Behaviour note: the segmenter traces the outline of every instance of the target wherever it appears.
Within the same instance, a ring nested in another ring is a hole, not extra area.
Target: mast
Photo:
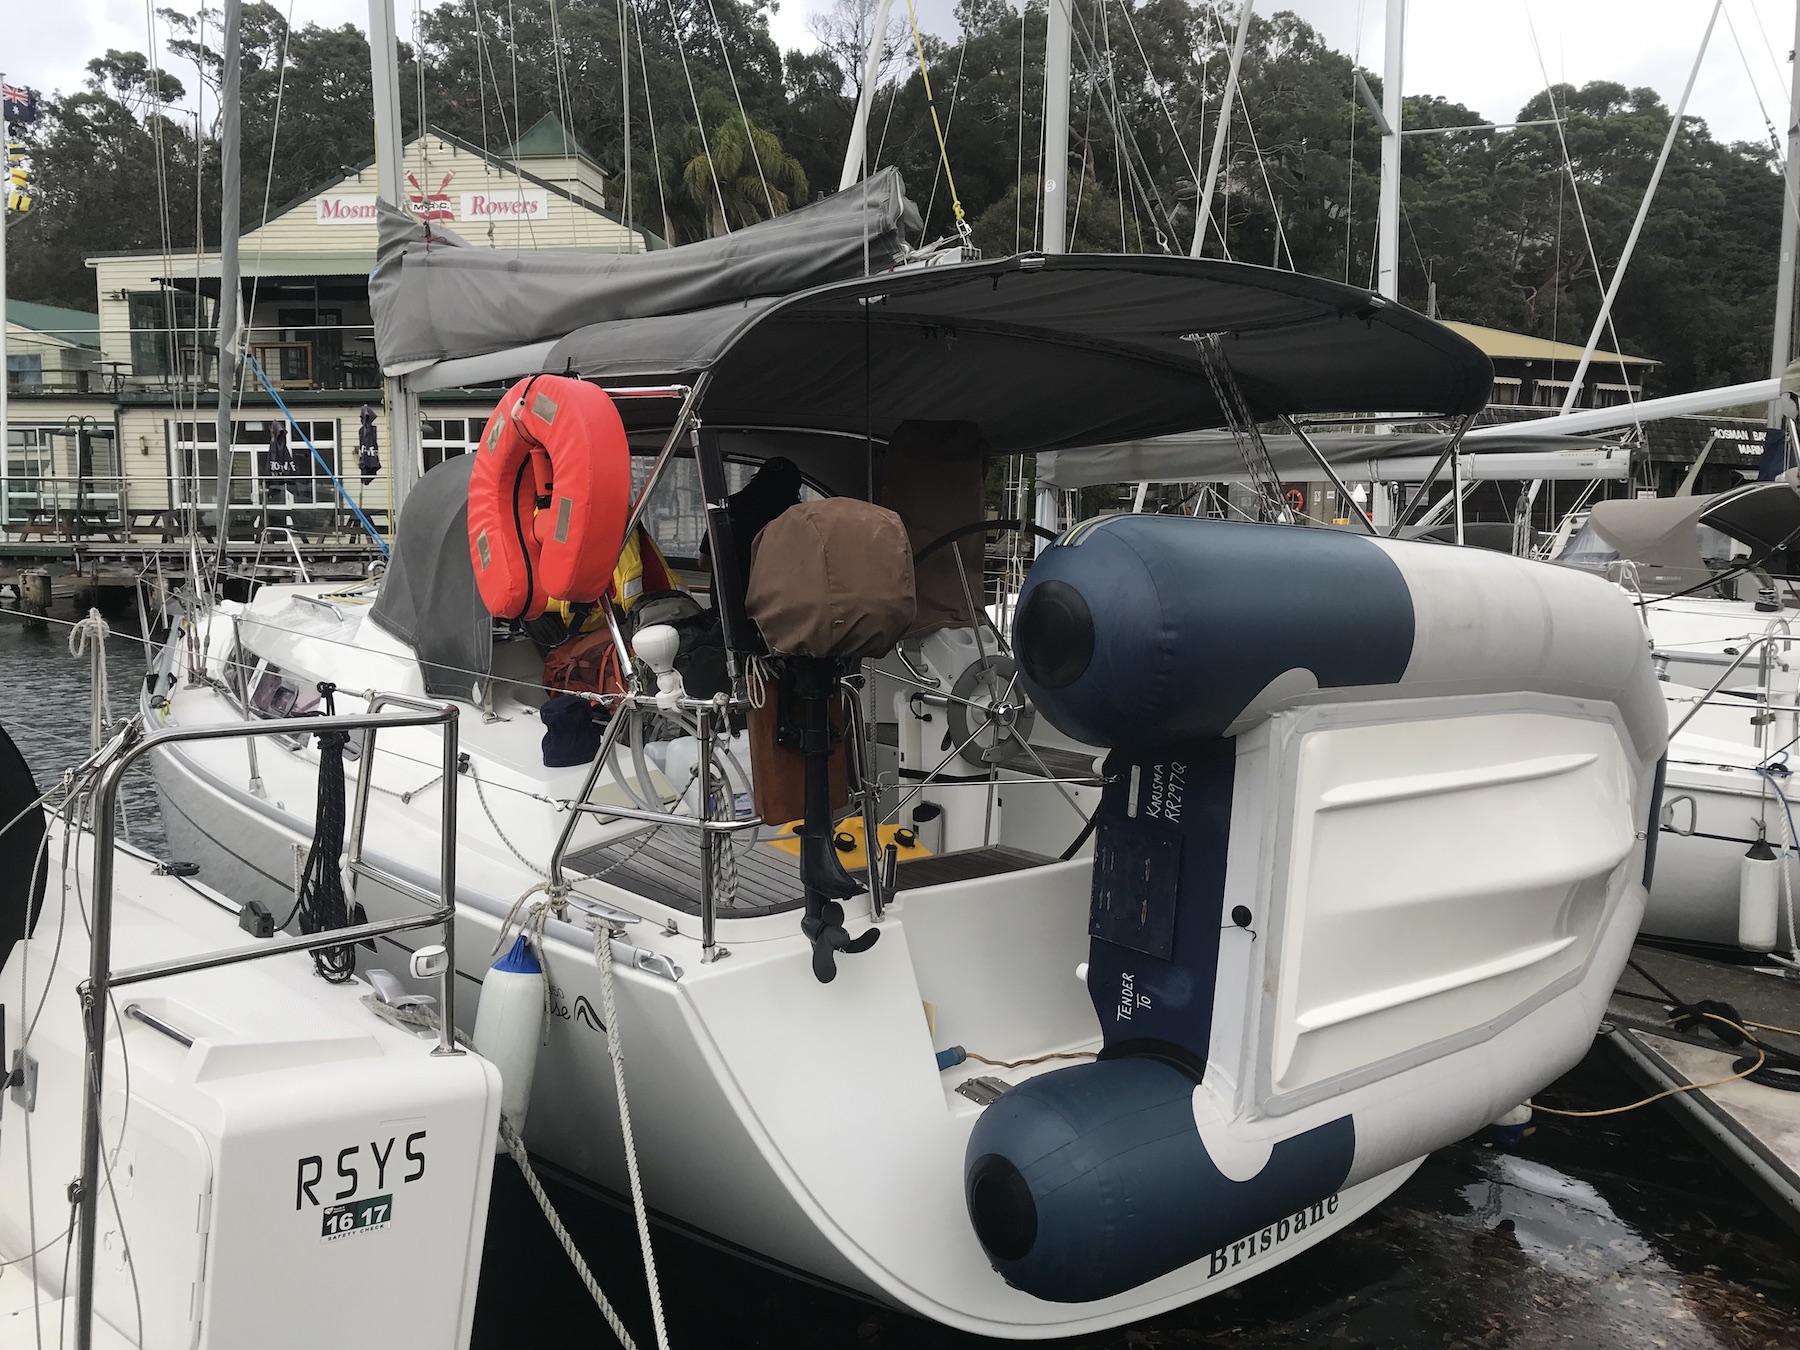
[[[1597,315],[1591,332],[1561,406],[1561,414],[1566,416],[1573,410],[1595,351],[1632,257],[1646,218],[1677,137],[1724,0],[1716,0],[1679,101],[1673,112],[1666,137]]]
[[[369,33],[372,68],[378,196],[398,207],[403,206],[404,151],[393,0],[369,0]],[[405,378],[388,376],[383,381],[388,437],[390,533],[395,528],[405,499],[420,474],[421,462],[419,401]]]
[[[843,191],[851,186],[862,176],[867,158],[867,126],[876,86],[879,79],[892,0],[877,0],[867,45],[863,79],[855,112],[840,179],[839,190]]]
[[[1204,182],[1197,205],[1197,221],[1190,256],[1200,258],[1209,223],[1213,196],[1226,142],[1231,110],[1236,93],[1242,61],[1253,10],[1253,0],[1242,0],[1238,24],[1230,59],[1226,81],[1215,127],[1214,141]]]
[[[1398,275],[1403,97],[1403,63],[1407,0],[1387,0],[1383,81],[1383,128],[1379,185],[1376,292],[1391,300],[1398,300]]]
[[[238,380],[239,245],[241,173],[240,117],[241,41],[241,0],[225,0],[220,111],[221,189],[220,291],[217,321],[216,502],[217,537],[213,573],[222,586],[229,536],[230,481],[235,455],[231,410]]]
[[[1043,214],[1042,253],[1059,254],[1066,251],[1066,219],[1069,122],[1069,89],[1072,30],[1070,8],[1071,0],[1047,0],[1047,15],[1043,143],[1044,153],[1041,192]],[[1039,482],[1035,491],[1035,523],[1052,530],[1060,529],[1060,513],[1055,490]],[[1039,538],[1036,549],[1041,552],[1046,542]]]
[[[1797,3],[1790,95],[1790,106],[1786,145],[1784,199],[1770,371],[1772,379],[1780,380],[1791,358],[1790,348],[1793,313],[1797,238],[1800,234],[1800,3]],[[1765,438],[1765,447],[1777,445],[1783,423],[1783,399],[1778,396],[1768,404],[1767,425],[1772,434]]]
[[[1049,255],[1066,252],[1066,219],[1069,124],[1069,91],[1072,30],[1070,8],[1071,0],[1048,0],[1045,67],[1044,175],[1042,182],[1043,223],[1041,251]]]

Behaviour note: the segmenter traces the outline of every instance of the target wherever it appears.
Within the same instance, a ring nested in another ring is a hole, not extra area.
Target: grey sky
[[[1551,79],[1578,83],[1599,79],[1655,87],[1671,105],[1679,96],[1711,7],[1702,0],[1411,0],[1405,81],[1408,92],[1442,94],[1499,121],[1509,119],[1544,84],[1532,33]],[[1718,25],[1690,106],[1723,139],[1767,140],[1767,120],[1785,125],[1787,57],[1794,30],[1795,0],[1728,0]],[[79,87],[86,59],[110,47],[144,50],[145,0],[79,0],[66,5],[5,0],[8,15],[0,30],[0,64],[9,82],[63,90]],[[1292,9],[1320,29],[1332,45],[1359,55],[1368,69],[1381,67],[1385,3],[1376,0],[1262,0],[1259,10]],[[295,23],[366,23],[367,0],[274,0],[291,6]],[[812,46],[805,20],[807,11],[830,0],[785,0],[774,24],[783,47]],[[924,28],[954,38],[952,0],[917,0]],[[412,25],[413,0],[396,0],[403,32]],[[160,0],[192,12],[198,0]]]

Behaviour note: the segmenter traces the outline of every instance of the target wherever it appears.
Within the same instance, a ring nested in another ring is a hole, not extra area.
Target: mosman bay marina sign
[[[541,189],[502,186],[490,191],[462,192],[453,197],[441,192],[432,194],[425,205],[431,219],[453,219],[467,224],[503,220],[542,220],[548,217],[549,193]],[[373,194],[327,192],[316,198],[316,222],[321,225],[373,225],[377,218],[377,197]],[[454,200],[458,208],[453,216],[445,207]],[[408,203],[417,210],[421,203],[414,199]]]

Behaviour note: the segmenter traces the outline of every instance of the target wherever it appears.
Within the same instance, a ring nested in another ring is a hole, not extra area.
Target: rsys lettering
[[[369,1190],[379,1192],[387,1187],[390,1168],[396,1170],[399,1184],[410,1184],[423,1178],[426,1173],[425,1143],[428,1131],[421,1129],[405,1136],[402,1148],[399,1136],[390,1136],[384,1144],[373,1141],[340,1149],[335,1153],[335,1182],[325,1183],[325,1155],[308,1155],[298,1159],[295,1208],[299,1211],[309,1204],[317,1208],[322,1202],[318,1192],[322,1185],[337,1186],[325,1199],[339,1202],[351,1199],[364,1189],[364,1181],[373,1180]]]

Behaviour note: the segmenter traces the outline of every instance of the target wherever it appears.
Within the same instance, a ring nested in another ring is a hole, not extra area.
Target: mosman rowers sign
[[[430,190],[409,174],[408,208],[421,220],[484,223],[494,221],[541,221],[548,217],[549,193],[545,190],[502,181],[491,188],[453,194],[449,191],[452,175],[442,174]],[[316,198],[316,223],[323,225],[373,225],[377,218],[375,194],[327,192]]]

